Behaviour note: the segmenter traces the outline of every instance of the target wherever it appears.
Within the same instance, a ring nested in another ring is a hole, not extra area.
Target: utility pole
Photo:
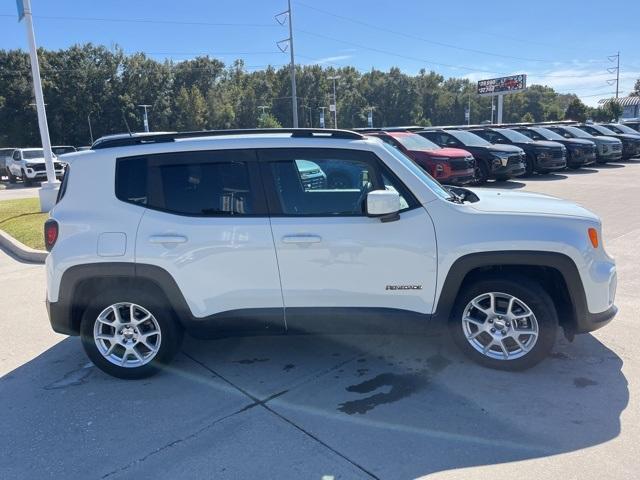
[[[87,116],[88,126],[89,126],[90,140],[91,144],[93,144],[94,140],[92,131],[91,118],[91,113],[93,112],[89,112]]]
[[[325,128],[325,111],[327,107],[319,107],[320,113],[320,128]]]
[[[367,124],[369,128],[373,128],[373,111],[374,107],[366,107],[368,111],[367,116]]]
[[[40,208],[42,212],[47,212],[51,210],[55,204],[60,183],[56,178],[55,173],[47,120],[45,104],[42,89],[35,37],[33,26],[31,5],[30,0],[17,0],[18,14],[19,20],[25,19],[26,30],[30,53],[31,68],[39,128],[43,150],[47,177],[47,181],[42,183],[39,192]]]
[[[257,108],[261,110],[260,118],[260,122],[262,123],[266,114],[266,109],[271,108],[267,105],[259,105]],[[261,125],[260,125],[261,127],[263,126]]]
[[[616,55],[609,56],[608,58],[611,62],[616,61],[616,67],[609,68],[607,69],[608,73],[616,73],[616,78],[607,81],[607,83],[612,84],[615,82],[616,86],[616,90],[615,97],[617,101],[619,94],[619,87],[620,65],[620,52],[618,51]]]
[[[334,76],[328,77],[328,79],[333,81],[333,104],[330,105],[330,111],[333,111],[334,115],[334,128],[336,129],[338,128],[337,119],[337,105],[336,84],[336,80],[337,80],[341,77],[336,75]]]
[[[141,104],[137,106],[144,109],[144,118],[143,116],[144,128],[145,132],[149,132],[149,128],[148,117],[147,108],[149,108],[153,105],[145,104]]]
[[[470,125],[471,103],[471,91],[469,94],[468,101],[468,105],[466,113],[465,111],[465,116],[467,121],[467,125]]]
[[[290,72],[291,80],[292,102],[293,126],[294,128],[298,128],[298,115],[297,102],[296,79],[294,49],[293,32],[292,17],[291,0],[287,0],[288,6],[287,10],[275,16],[276,20],[280,25],[284,25],[284,21],[288,21],[289,31],[289,37],[276,43],[278,47],[282,52],[285,52],[288,46],[290,53]],[[287,44],[284,48],[280,45]]]

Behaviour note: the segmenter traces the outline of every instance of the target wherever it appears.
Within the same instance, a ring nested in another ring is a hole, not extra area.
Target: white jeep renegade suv
[[[467,355],[486,366],[515,371],[533,366],[550,353],[559,325],[568,337],[604,326],[615,314],[616,267],[602,247],[600,219],[578,205],[543,195],[492,190],[445,189],[400,152],[377,139],[346,130],[298,130],[201,132],[113,137],[96,142],[91,150],[67,155],[69,166],[57,203],[45,227],[49,317],[55,332],[80,336],[89,358],[106,373],[125,378],[147,377],[169,362],[179,349],[183,332],[226,334],[238,332],[418,332],[435,323],[447,323],[457,344]],[[323,169],[340,170],[355,182],[329,189]]]

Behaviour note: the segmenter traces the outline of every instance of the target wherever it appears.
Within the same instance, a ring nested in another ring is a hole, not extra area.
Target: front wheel
[[[86,309],[81,320],[81,337],[84,349],[88,356],[95,365],[109,375],[125,379],[145,378],[154,374],[171,361],[180,348],[183,335],[182,329],[173,316],[169,307],[156,297],[145,292],[127,291],[107,291],[96,297]]]
[[[17,182],[17,178],[14,176],[10,170],[9,171],[8,169],[7,174],[9,181],[10,184],[14,184]]]
[[[489,176],[489,168],[486,161],[480,160],[476,163],[475,174],[475,185],[481,185],[485,184],[488,180]]]
[[[504,370],[524,370],[535,366],[549,354],[554,344],[558,327],[558,319],[556,309],[550,296],[539,284],[525,277],[508,276],[496,277],[480,280],[467,285],[458,297],[450,323],[450,330],[455,342],[468,357],[487,367]]]

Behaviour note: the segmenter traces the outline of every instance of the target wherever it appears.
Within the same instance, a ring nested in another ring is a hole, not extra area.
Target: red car
[[[413,160],[433,177],[442,183],[457,185],[465,185],[475,180],[475,160],[471,153],[465,150],[457,148],[443,148],[421,136],[407,131],[381,131],[367,132],[367,135],[375,136],[399,149]]]

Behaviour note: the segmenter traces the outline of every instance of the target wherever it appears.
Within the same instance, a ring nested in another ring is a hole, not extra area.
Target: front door
[[[408,311],[427,314],[432,312],[436,279],[436,249],[434,228],[429,215],[391,171],[371,152],[342,149],[314,149],[261,150],[259,155],[271,216],[271,223],[279,266],[288,328],[295,328],[298,323],[322,313],[332,316],[347,312],[357,313],[358,309],[368,312]],[[364,204],[368,191],[394,188],[401,194],[402,208],[398,221],[385,222],[365,215]],[[345,180],[338,183],[330,181],[338,176]]]

